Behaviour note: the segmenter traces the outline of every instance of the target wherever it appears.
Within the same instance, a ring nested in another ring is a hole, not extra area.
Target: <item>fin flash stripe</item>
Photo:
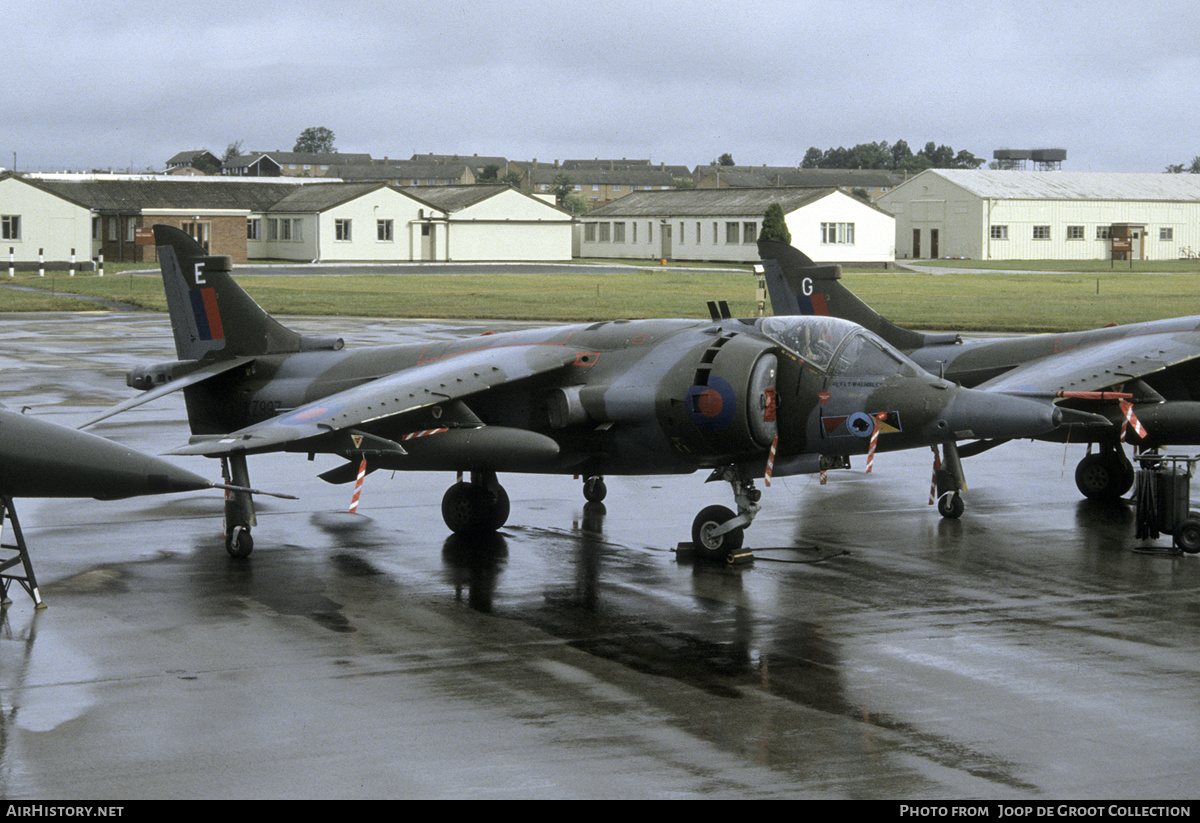
[[[224,340],[225,336],[216,297],[215,290],[211,287],[190,291],[190,297],[198,331],[201,339],[208,341],[215,340]]]
[[[829,316],[829,311],[825,294],[815,292],[810,295],[799,295],[799,300],[801,313],[805,315],[810,315]]]

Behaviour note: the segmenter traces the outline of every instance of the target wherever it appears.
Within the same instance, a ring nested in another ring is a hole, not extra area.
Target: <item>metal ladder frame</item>
[[[12,603],[9,593],[11,583],[16,582],[31,596],[36,608],[41,609],[47,607],[40,595],[28,550],[23,535],[12,497],[0,497],[0,587],[4,593],[0,597],[0,611]],[[10,544],[3,542],[5,520],[11,521],[15,543]],[[19,564],[23,567],[23,573],[12,572],[8,571]],[[16,553],[5,556],[9,552]]]

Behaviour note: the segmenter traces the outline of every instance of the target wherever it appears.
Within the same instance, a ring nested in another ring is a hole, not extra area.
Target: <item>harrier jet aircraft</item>
[[[1075,476],[1079,490],[1090,499],[1117,499],[1133,486],[1134,468],[1122,449],[1123,440],[1141,449],[1200,444],[1200,317],[1193,316],[1077,332],[965,341],[957,334],[923,334],[901,327],[880,316],[841,283],[839,266],[819,266],[798,250],[784,243],[763,241],[759,248],[774,313],[837,317],[856,322],[879,335],[924,368],[958,384],[994,395],[1056,397],[1060,406],[1109,418],[1107,426],[1096,419],[1037,435],[1038,439],[1089,443],[1089,452],[1078,465]],[[957,448],[961,456],[978,453],[1005,441],[983,438]],[[1099,445],[1098,453],[1091,453],[1091,444]]]
[[[224,487],[163,460],[101,437],[61,426],[10,410],[0,404],[0,532],[5,519],[11,521],[16,543],[2,545],[4,549],[15,550],[16,554],[0,560],[0,585],[5,603],[11,582],[18,580],[40,607],[41,601],[12,498],[93,498],[105,500]],[[7,569],[24,564],[24,574],[9,573]]]
[[[501,472],[553,473],[583,477],[585,497],[602,499],[605,475],[691,473],[704,468],[731,486],[738,511],[714,505],[700,511],[691,532],[699,553],[720,558],[737,549],[760,506],[756,479],[848,466],[850,455],[951,443],[958,437],[1007,438],[1048,434],[1062,421],[1062,412],[1048,401],[975,392],[924,371],[875,334],[849,321],[825,317],[732,318],[717,310],[712,319],[618,320],[489,334],[448,342],[410,342],[352,349],[337,339],[313,339],[293,332],[265,313],[231,278],[229,257],[212,256],[179,229],[157,225],[154,229],[179,361],[132,370],[127,383],[146,392],[109,411],[109,415],[176,390],[183,390],[192,434],[191,443],[172,452],[221,458],[237,486],[248,486],[247,456],[268,452],[338,455],[348,462],[319,475],[331,483],[351,482],[376,469],[459,472],[470,476],[448,487],[441,509],[448,528],[458,533],[496,530],[508,519],[510,501],[497,476]],[[235,493],[227,508],[227,550],[236,557],[250,553],[254,510],[250,493]]]

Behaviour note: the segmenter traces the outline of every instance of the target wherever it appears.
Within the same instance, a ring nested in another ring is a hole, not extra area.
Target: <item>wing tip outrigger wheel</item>
[[[231,557],[239,559],[248,557],[253,549],[253,539],[248,526],[238,525],[232,528],[226,538],[226,550]]]

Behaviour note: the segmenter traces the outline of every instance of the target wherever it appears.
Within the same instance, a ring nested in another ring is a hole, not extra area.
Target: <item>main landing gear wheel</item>
[[[958,492],[952,492],[943,495],[938,499],[937,504],[938,510],[943,518],[952,519],[958,519],[965,512],[965,504],[961,496]]]
[[[734,518],[735,514],[729,508],[719,505],[713,505],[702,509],[693,522],[692,531],[692,540],[696,553],[706,559],[731,561],[732,555],[742,547],[744,536],[744,527],[738,527],[722,534],[712,534],[718,527]]]
[[[1082,494],[1089,499],[1107,502],[1116,501],[1132,487],[1135,473],[1132,464],[1123,453],[1116,450],[1086,455],[1078,464],[1075,474],[1076,486]]]
[[[253,540],[249,528],[241,525],[232,528],[226,538],[226,550],[231,557],[240,559],[248,557],[253,549]]]
[[[607,492],[606,485],[602,477],[596,476],[586,478],[583,484],[583,492],[585,500],[592,503],[597,503],[601,502],[605,499]]]
[[[442,500],[442,515],[447,526],[457,534],[478,534],[500,529],[506,522],[510,512],[510,499],[501,485],[476,482],[458,482],[448,489]]]

